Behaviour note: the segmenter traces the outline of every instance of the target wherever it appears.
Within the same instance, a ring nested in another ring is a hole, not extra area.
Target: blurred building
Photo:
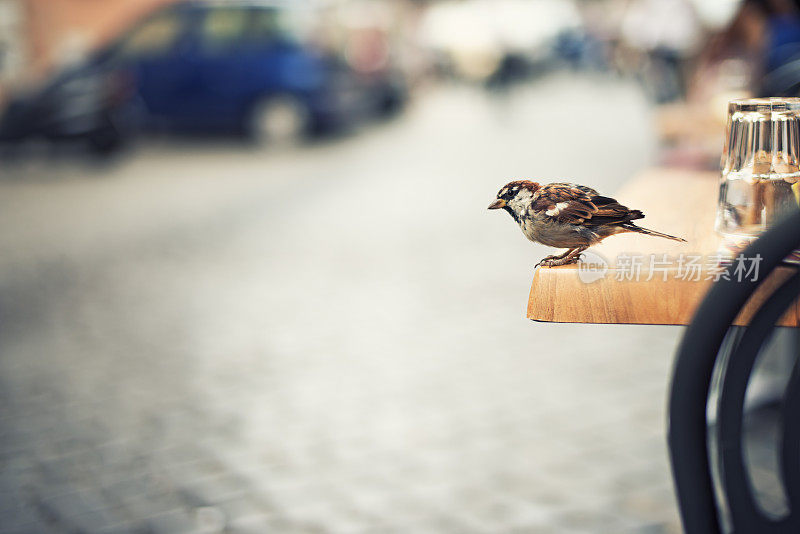
[[[4,100],[3,90],[5,86],[21,76],[25,65],[26,53],[24,26],[24,10],[20,0],[0,0],[0,103]]]
[[[0,0],[0,84],[6,86],[38,78],[55,67],[78,59],[90,49],[110,39],[138,18],[156,7],[176,0]]]

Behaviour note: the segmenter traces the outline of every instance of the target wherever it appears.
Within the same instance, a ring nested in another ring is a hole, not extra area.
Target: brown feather
[[[565,183],[553,183],[540,187],[536,192],[532,205],[532,209],[545,214],[560,222],[575,224],[582,224],[588,227],[613,224],[620,224],[645,217],[640,210],[632,210],[618,203],[615,199],[599,195],[594,189],[584,186]]]

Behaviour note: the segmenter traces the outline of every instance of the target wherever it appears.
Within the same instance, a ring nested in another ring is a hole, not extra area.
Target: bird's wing
[[[637,219],[645,217],[639,210],[631,210],[620,204],[613,198],[601,196],[594,189],[584,186],[566,183],[552,183],[541,187],[534,196],[532,206],[533,210],[544,214],[560,222],[593,226],[622,223]]]

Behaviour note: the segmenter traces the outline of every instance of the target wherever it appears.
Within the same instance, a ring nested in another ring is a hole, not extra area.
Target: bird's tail
[[[632,223],[627,223],[622,225],[622,227],[629,231],[668,239],[681,242],[686,242],[686,240],[682,238],[656,231],[637,226]]]

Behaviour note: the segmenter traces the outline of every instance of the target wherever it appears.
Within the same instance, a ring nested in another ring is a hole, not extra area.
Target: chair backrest
[[[745,468],[742,421],[747,385],[761,347],[767,343],[776,323],[800,295],[800,270],[795,266],[794,271],[755,311],[747,327],[741,327],[734,339],[729,333],[736,317],[752,295],[793,250],[800,248],[800,209],[779,225],[765,233],[742,253],[744,258],[761,258],[758,280],[744,279],[734,276],[734,264],[728,268],[728,280],[723,278],[716,282],[698,309],[684,336],[675,359],[670,389],[668,442],[674,483],[684,529],[687,534],[717,534],[721,532],[719,504],[726,504],[731,531],[740,534],[800,534],[800,364],[795,363],[781,406],[782,434],[779,445],[780,478],[787,497],[789,512],[778,518],[766,514],[759,507]],[[707,410],[716,365],[724,365],[716,397],[716,449],[714,471],[709,458],[709,433]]]

